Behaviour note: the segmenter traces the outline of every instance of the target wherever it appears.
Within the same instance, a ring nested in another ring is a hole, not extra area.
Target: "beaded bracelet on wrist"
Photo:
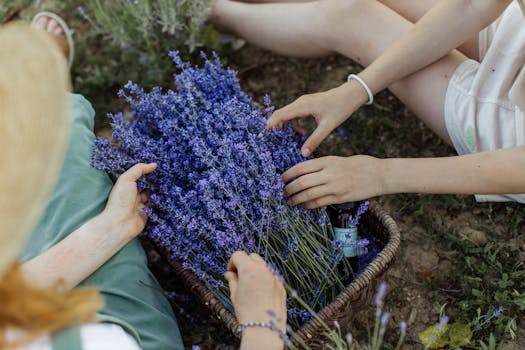
[[[275,332],[279,335],[280,339],[284,342],[286,346],[289,346],[291,343],[289,336],[284,332],[277,326],[272,322],[249,322],[245,323],[239,324],[235,332],[236,336],[240,336],[243,331],[247,328],[257,328],[255,327],[263,328],[267,328],[274,332]]]

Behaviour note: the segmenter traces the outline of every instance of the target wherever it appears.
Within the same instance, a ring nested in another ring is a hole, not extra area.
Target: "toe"
[[[44,30],[46,27],[48,23],[48,21],[46,17],[41,17],[34,23],[34,27],[38,29]]]
[[[64,32],[62,27],[61,26],[57,26],[54,30],[53,33],[56,35],[61,36],[59,35],[64,35]]]
[[[57,21],[53,19],[51,19],[48,23],[46,30],[51,33],[54,33],[56,29],[60,27]]]

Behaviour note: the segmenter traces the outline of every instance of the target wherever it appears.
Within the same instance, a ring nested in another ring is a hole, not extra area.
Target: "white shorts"
[[[456,150],[460,155],[525,145],[525,114],[508,98],[509,91],[517,75],[525,63],[525,18],[516,2],[513,2],[498,19],[479,34],[479,51],[481,63],[473,60],[468,60],[459,65],[450,79],[445,98],[445,106],[444,110],[446,128]],[[476,201],[515,201],[525,203],[525,194],[512,195],[476,195]]]

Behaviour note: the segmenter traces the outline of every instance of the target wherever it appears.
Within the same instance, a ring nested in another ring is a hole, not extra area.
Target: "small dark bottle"
[[[357,226],[352,223],[352,221],[359,208],[359,202],[350,202],[346,203],[332,205],[327,208],[329,217],[335,234],[335,238],[343,243],[342,251],[345,261],[340,263],[339,269],[344,277],[345,282],[349,281],[359,270],[359,256],[362,254],[358,245],[359,239]],[[350,267],[351,271],[345,271],[349,269]]]

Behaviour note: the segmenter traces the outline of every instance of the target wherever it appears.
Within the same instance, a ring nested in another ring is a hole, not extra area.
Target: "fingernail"
[[[259,133],[257,137],[259,139],[263,138],[267,131],[265,128],[264,130]]]
[[[309,157],[311,153],[311,151],[307,148],[303,148],[301,151],[302,156],[305,158]]]

